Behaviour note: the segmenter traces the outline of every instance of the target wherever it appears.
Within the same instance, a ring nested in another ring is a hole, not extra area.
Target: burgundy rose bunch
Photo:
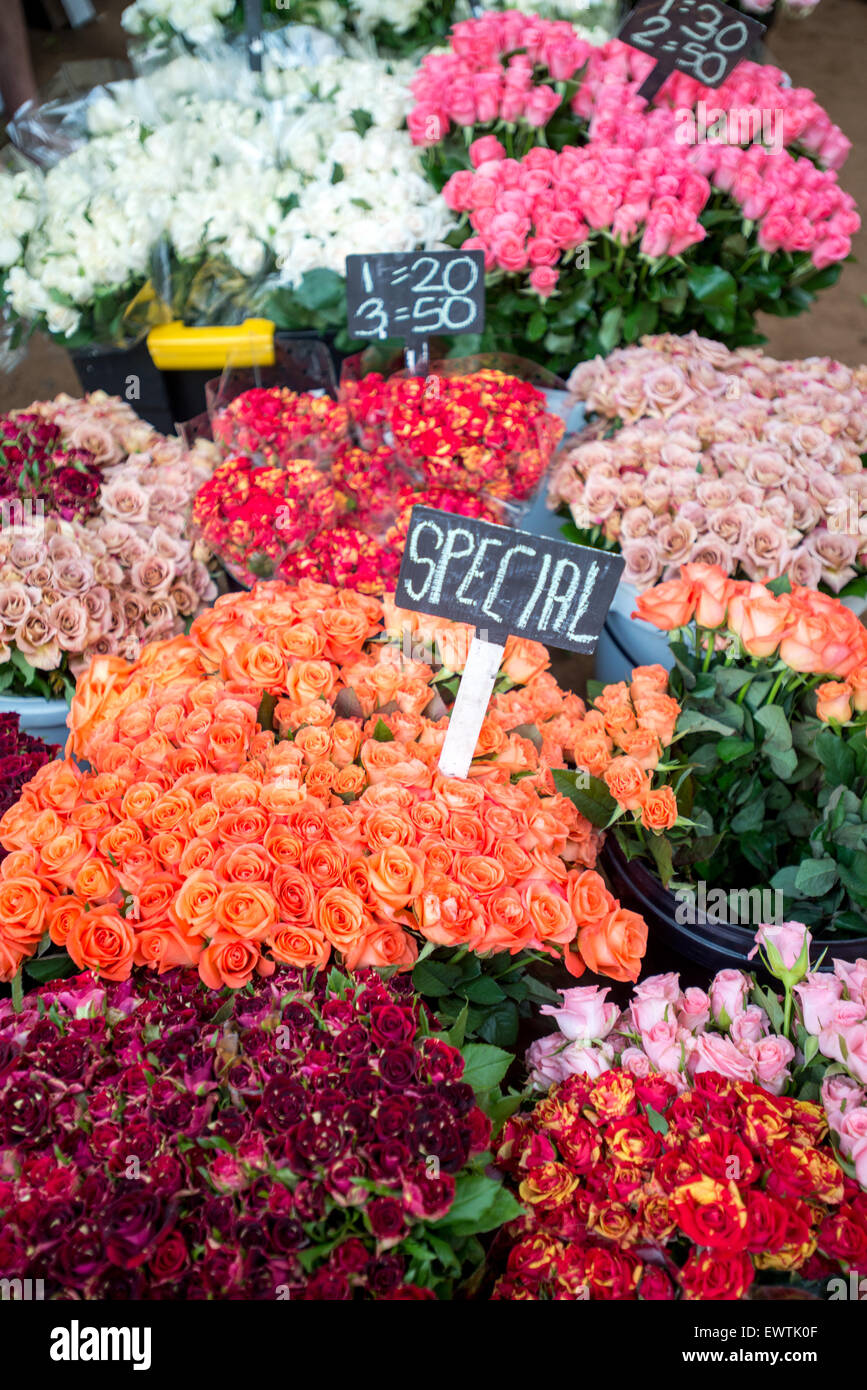
[[[19,727],[19,716],[14,713],[2,713],[0,717],[0,814],[17,801],[24,785],[29,782],[39,769],[54,758],[58,750],[57,745],[48,745],[40,739],[22,732]],[[5,852],[0,849],[0,858],[5,857]]]
[[[41,503],[45,512],[55,513],[66,520],[85,519],[96,512],[102,475],[93,454],[85,448],[70,446],[64,439],[61,424],[38,413],[16,412],[0,416],[0,511],[9,514],[3,517],[4,525],[28,524],[32,519],[34,503]],[[29,502],[31,511],[25,511]]]
[[[474,1235],[516,1215],[519,1206],[483,1166],[492,1127],[469,1081],[474,1068],[488,1101],[500,1095],[491,1082],[491,1047],[457,1048],[430,1033],[427,1015],[406,977],[385,983],[373,971],[309,979],[300,971],[284,970],[237,993],[214,994],[185,972],[104,986],[85,974],[28,994],[21,1014],[0,1004],[0,1267],[7,1277],[43,1278],[48,1298],[429,1299],[448,1292],[482,1255]]]
[[[795,1284],[828,1298],[829,1281],[851,1271],[867,1274],[867,1196],[838,1164],[821,1106],[770,1094],[759,1086],[703,1071],[683,1093],[659,1075],[635,1079],[621,1070],[609,1070],[596,1079],[574,1075],[556,1087],[529,1113],[507,1120],[497,1154],[498,1164],[514,1179],[526,1214],[510,1227],[506,1271],[495,1286],[494,1299],[740,1300],[757,1284]]]

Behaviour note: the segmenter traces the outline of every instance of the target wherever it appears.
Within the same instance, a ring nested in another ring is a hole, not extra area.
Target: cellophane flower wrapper
[[[390,376],[362,371],[361,359],[353,359],[344,367],[337,402],[324,394],[299,393],[284,386],[256,386],[232,397],[211,415],[214,439],[233,451],[197,499],[194,518],[202,536],[238,581],[248,586],[258,578],[276,577],[292,583],[310,577],[375,595],[396,583],[412,507],[422,505],[513,526],[549,462],[563,429],[562,420],[548,410],[543,393],[530,383],[473,359],[471,372],[459,361],[420,379],[401,371]]]

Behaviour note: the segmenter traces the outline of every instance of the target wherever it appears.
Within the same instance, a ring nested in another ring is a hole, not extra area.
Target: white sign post
[[[462,675],[439,762],[439,769],[444,775],[467,778],[481,729],[505,649],[502,645],[473,636],[465,668]]]

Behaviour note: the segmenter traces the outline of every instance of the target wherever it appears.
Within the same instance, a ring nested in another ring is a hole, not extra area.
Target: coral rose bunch
[[[574,1075],[552,1088],[530,1113],[508,1119],[497,1152],[498,1165],[511,1177],[526,1214],[510,1226],[505,1271],[495,1287],[494,1299],[741,1300],[759,1285],[785,1283],[822,1291],[829,1276],[867,1269],[867,1197],[838,1165],[820,1106],[776,1095],[748,1081],[734,1081],[712,1069],[699,1072],[684,1090],[657,1074],[638,1078],[619,1068],[594,1077]]]
[[[585,708],[548,675],[546,649],[520,638],[509,641],[468,779],[445,777],[437,769],[457,677],[465,662],[472,628],[404,613],[367,596],[306,581],[296,587],[264,582],[247,595],[226,595],[194,621],[189,636],[150,644],[134,665],[112,657],[97,659],[79,683],[70,718],[71,748],[90,768],[66,760],[41,769],[0,823],[0,840],[11,852],[0,868],[0,971],[9,980],[48,937],[80,966],[119,981],[137,965],[196,967],[206,985],[241,987],[281,964],[321,969],[335,957],[347,967],[412,967],[422,944],[491,952],[539,949],[580,974],[586,962],[618,979],[636,979],[646,942],[645,922],[610,898],[599,911],[604,884],[592,871],[601,837],[551,780]]]
[[[195,497],[194,519],[205,541],[236,579],[247,585],[272,577],[295,583],[309,578],[375,595],[396,582],[413,505],[427,505],[463,515],[508,522],[507,503],[527,501],[544,473],[563,432],[562,421],[548,413],[542,391],[502,371],[484,367],[467,375],[441,368],[427,378],[370,374],[342,382],[339,401],[278,388],[244,391],[214,417],[214,438],[233,451]]]
[[[562,770],[554,772],[558,787],[601,829],[611,826],[621,854],[651,860],[664,884],[693,897],[698,882],[725,893],[771,888],[783,895],[785,917],[824,927],[823,933],[867,935],[867,630],[839,599],[783,580],[769,585],[729,579],[721,568],[696,563],[682,566],[679,578],[662,583],[640,595],[635,615],[668,633],[674,667],[666,679],[657,667],[656,714],[670,739],[666,762],[645,773],[635,759],[627,765],[606,762],[616,726],[634,730],[627,684],[607,688],[583,721],[592,720],[591,737],[579,738],[573,750],[582,778]],[[657,828],[623,816],[651,775],[671,810]]]
[[[117,654],[135,659],[145,642],[177,633],[217,593],[206,564],[209,552],[186,537],[193,495],[211,473],[216,455],[213,446],[202,442],[189,451],[178,438],[166,438],[138,418],[127,404],[98,392],[79,401],[61,394],[54,401],[34,403],[26,417],[33,433],[56,436],[55,454],[60,458],[77,458],[80,465],[65,464],[51,477],[61,480],[68,471],[83,482],[78,499],[68,507],[57,493],[38,497],[39,507],[9,503],[7,521],[0,529],[0,692],[70,698],[76,678],[96,655]]]
[[[427,1299],[450,1296],[452,1286],[470,1275],[483,1253],[475,1236],[517,1213],[518,1204],[482,1167],[492,1124],[482,1107],[500,1098],[490,1065],[497,1048],[468,1047],[463,1053],[437,1034],[405,979],[386,984],[372,971],[347,980],[284,970],[240,995],[215,996],[181,973],[123,984],[97,984],[86,974],[29,995],[20,1014],[0,1002],[0,1256],[9,1278],[39,1278],[49,1299]]]
[[[867,568],[867,479],[860,456],[867,450],[867,372],[826,359],[781,362],[755,349],[728,350],[722,344],[693,335],[644,337],[640,347],[625,348],[575,368],[568,387],[594,417],[586,432],[560,456],[550,484],[549,506],[567,509],[585,544],[620,549],[626,561],[625,580],[642,590],[674,575],[682,562],[718,563],[730,576],[760,581],[788,573],[795,584],[841,592]]]
[[[742,61],[721,85],[711,90],[684,72],[672,72],[649,103],[637,93],[654,64],[651,56],[614,39],[598,49],[580,39],[570,25],[514,11],[480,16],[453,26],[449,51],[429,53],[413,83],[416,104],[407,121],[414,141],[426,149],[426,169],[461,220],[455,235],[464,247],[483,250],[489,275],[485,345],[507,339],[520,352],[560,369],[571,359],[593,356],[666,326],[714,330],[734,343],[756,341],[756,311],[799,312],[813,292],[836,280],[860,221],[853,201],[836,182],[851,145],[807,89],[793,89],[779,68]],[[713,111],[705,131],[700,116]]]

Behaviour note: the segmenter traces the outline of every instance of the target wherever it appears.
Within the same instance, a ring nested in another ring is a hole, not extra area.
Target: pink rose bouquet
[[[595,49],[567,23],[507,10],[453,25],[449,51],[428,54],[412,86],[416,104],[408,119],[412,139],[427,149],[427,169],[453,211],[464,218],[454,236],[463,247],[483,249],[489,274],[484,344],[509,340],[517,351],[559,369],[576,356],[589,357],[668,326],[713,331],[733,344],[756,342],[756,313],[794,314],[808,305],[814,292],[835,281],[860,222],[852,199],[839,188],[836,174],[851,146],[808,89],[787,87],[781,70],[743,61],[720,87],[711,90],[683,72],[670,75],[650,104],[637,93],[654,60],[615,39]]]
[[[549,489],[549,506],[567,509],[582,542],[622,552],[626,560],[625,580],[641,590],[673,577],[683,562],[720,565],[728,576],[764,582],[788,573],[794,583],[843,595],[867,591],[867,477],[860,457],[867,449],[867,367],[853,369],[827,358],[780,362],[757,349],[730,349],[694,334],[646,336],[640,344],[577,366],[568,385],[594,419],[585,434],[560,454]]]

